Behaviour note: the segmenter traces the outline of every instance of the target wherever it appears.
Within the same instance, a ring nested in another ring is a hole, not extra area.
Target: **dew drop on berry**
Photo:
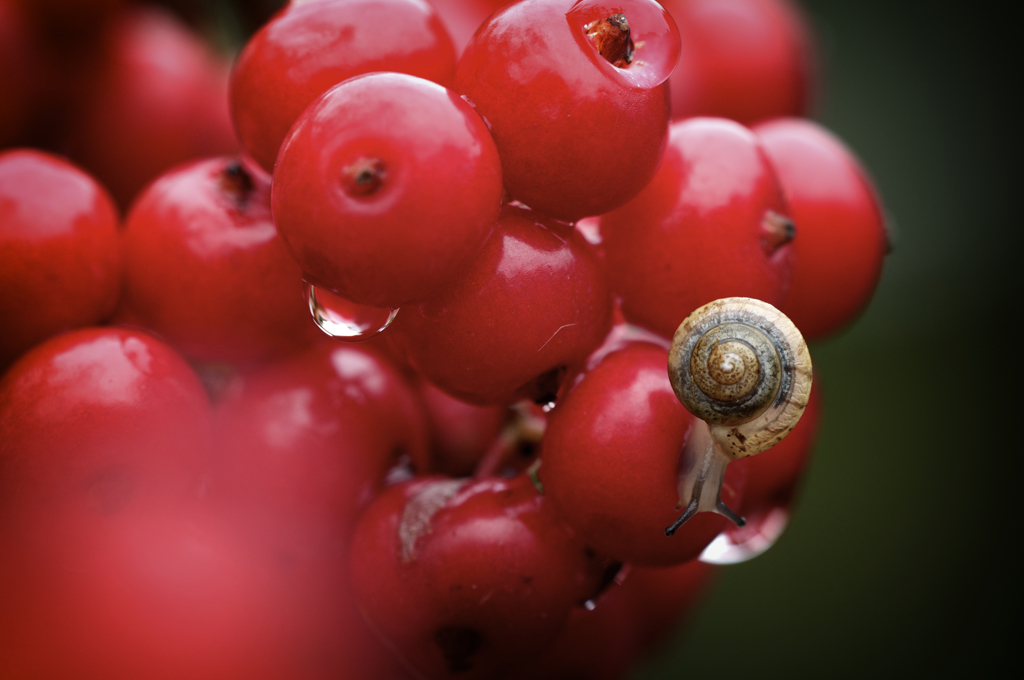
[[[387,329],[394,320],[399,310],[395,308],[375,307],[354,303],[309,283],[306,295],[310,311],[318,327],[326,334],[346,342],[359,342],[372,338]]]
[[[711,564],[726,565],[744,562],[760,555],[773,546],[787,526],[790,514],[786,507],[777,506],[757,515],[745,517],[747,521],[744,527],[731,526],[720,534],[704,549],[699,558],[703,562]]]

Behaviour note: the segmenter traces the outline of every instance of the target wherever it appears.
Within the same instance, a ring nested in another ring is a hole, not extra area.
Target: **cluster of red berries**
[[[809,341],[835,333],[861,312],[875,288],[888,242],[881,207],[867,174],[840,140],[805,118],[815,76],[808,27],[786,0],[520,0],[293,0],[248,41],[226,83],[201,46],[164,15],[106,0],[79,0],[64,14],[18,0],[0,0],[0,142],[31,138],[36,114],[54,105],[27,69],[35,48],[65,69],[79,49],[100,57],[81,60],[93,79],[81,119],[49,146],[67,153],[107,184],[51,152],[21,148],[0,151],[0,673],[4,678],[552,678],[617,678],[672,630],[708,582],[713,566],[758,555],[779,536],[813,441],[820,406],[816,390],[793,433],[763,456],[741,458],[719,477],[721,513],[684,514],[702,423],[681,404],[668,373],[670,339],[692,311],[719,298],[758,298],[785,311]],[[53,47],[81,16],[102,17],[101,45]],[[243,154],[225,157],[215,130],[228,103]]]

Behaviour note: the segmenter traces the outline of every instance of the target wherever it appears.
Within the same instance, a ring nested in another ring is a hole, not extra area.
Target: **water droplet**
[[[742,527],[731,526],[716,537],[702,552],[699,559],[705,563],[723,565],[740,563],[754,558],[768,550],[779,538],[787,526],[790,514],[787,508],[779,506],[757,515],[747,516],[747,524]]]
[[[399,310],[357,304],[309,284],[307,294],[309,309],[318,327],[327,334],[346,342],[358,342],[374,337],[386,329],[393,322]]]

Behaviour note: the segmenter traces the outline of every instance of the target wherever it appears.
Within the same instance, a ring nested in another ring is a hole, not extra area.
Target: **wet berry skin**
[[[467,103],[446,88],[421,78],[397,73],[378,73],[355,77],[329,90],[302,114],[282,147],[273,179],[272,202],[275,224],[310,282],[359,304],[392,308],[423,300],[446,284],[478,249],[494,223],[501,203],[501,164],[485,124]]]
[[[426,678],[493,678],[497,669],[512,667],[549,645],[569,614],[570,608],[592,590],[594,581],[584,546],[563,525],[527,476],[510,479],[457,480],[435,477],[421,478],[391,488],[377,498],[360,519],[352,545],[352,577],[358,603],[371,626]]]
[[[553,399],[567,370],[584,359],[603,339],[611,324],[611,297],[592,247],[572,227],[543,217],[536,212],[509,205],[504,208],[494,230],[474,260],[446,290],[422,304],[401,309],[392,330],[411,363],[438,387],[468,402],[484,404],[507,404],[526,397],[542,403]]]
[[[236,508],[244,514],[261,517],[269,525],[300,523],[315,533],[322,531],[347,536],[359,510],[377,494],[388,469],[402,458],[419,472],[428,466],[428,428],[417,395],[401,374],[378,354],[358,346],[330,344],[297,354],[236,378],[215,412],[218,456],[213,467],[210,496]]]
[[[55,337],[28,352],[0,379],[0,522],[27,513],[70,507],[80,512],[108,513],[128,504],[150,504],[188,497],[198,489],[199,475],[211,448],[211,413],[209,399],[194,372],[180,355],[164,343],[141,331],[111,328],[87,328]]]
[[[270,178],[252,163],[228,156],[189,163],[166,173],[143,191],[127,216],[123,234],[125,261],[124,293],[116,319],[157,332],[191,359],[241,364],[259,362],[293,353],[312,343],[319,335],[303,297],[302,272],[281,241],[270,215]]]
[[[353,76],[376,71],[407,73],[449,86],[454,74],[455,55],[451,40],[437,15],[427,3],[414,0],[319,0],[288,5],[249,40],[239,57],[231,78],[231,111],[236,130],[245,148],[268,172],[272,171],[280,147],[294,121],[315,98],[333,86]]]
[[[585,375],[551,412],[542,447],[540,477],[546,493],[558,511],[592,549],[603,555],[644,566],[668,566],[696,558],[725,526],[728,520],[713,513],[699,513],[669,538],[663,532],[678,516],[678,481],[682,453],[693,418],[674,395],[666,372],[667,350],[654,345],[638,342],[608,355]],[[723,500],[736,499],[737,479],[730,466],[723,489]]]
[[[852,151],[832,133],[812,121],[791,118],[767,121],[754,128],[782,183],[799,236],[793,243],[794,260],[791,286],[780,308],[793,320],[807,340],[817,340],[835,333],[853,321],[868,304],[880,279],[883,262],[890,246],[882,204],[870,176]]]
[[[569,221],[610,211],[638,193],[651,177],[663,155],[669,111],[668,90],[662,83],[672,66],[658,67],[655,53],[677,54],[679,42],[674,29],[658,5],[655,20],[664,34],[647,36],[649,57],[637,50],[637,61],[623,70],[609,64],[587,40],[583,22],[577,25],[566,16],[574,7],[574,0],[525,0],[498,11],[476,32],[456,66],[456,87],[488,122],[501,155],[506,188],[511,197],[555,217]],[[626,16],[640,17],[640,9],[631,14],[630,5],[649,5],[641,0],[624,4]]]
[[[116,207],[107,191],[88,173],[60,158],[34,150],[17,149],[0,152],[0,317],[3,321],[3,331],[0,335],[0,373],[21,353],[58,332],[96,324],[108,318],[117,303],[121,285],[122,261],[118,232],[119,220]]]
[[[200,37],[167,11],[149,6],[127,8],[113,17],[105,43],[99,73],[76,104],[76,114],[71,119],[68,143],[71,157],[97,175],[125,211],[142,187],[172,166],[192,159],[236,152],[238,146],[230,122],[227,101],[228,64],[213,53]]]
[[[753,297],[777,306],[782,302],[791,277],[792,240],[799,238],[799,226],[793,227],[782,187],[771,164],[753,132],[738,123],[720,118],[695,118],[672,123],[666,157],[651,183],[628,205],[601,217],[600,222],[611,285],[622,300],[622,308],[627,320],[670,338],[680,323],[692,310],[715,299],[732,296]]]
[[[749,125],[764,119],[781,116],[807,116],[813,107],[818,66],[812,32],[800,7],[791,0],[665,0],[664,5],[677,22],[683,47],[679,62],[670,78],[673,120],[697,116],[722,116]]]

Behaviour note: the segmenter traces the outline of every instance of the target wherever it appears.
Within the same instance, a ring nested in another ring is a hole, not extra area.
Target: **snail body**
[[[763,452],[781,441],[795,426],[808,403],[812,381],[812,366],[809,352],[800,332],[788,318],[772,306],[757,299],[736,297],[716,300],[695,310],[678,327],[669,351],[668,372],[674,392],[686,409],[700,420],[684,451],[680,481],[680,507],[687,510],[666,532],[670,535],[698,511],[718,512],[742,526],[744,520],[722,503],[720,496],[725,467],[733,460]],[[706,491],[712,487],[718,492],[713,496]]]

